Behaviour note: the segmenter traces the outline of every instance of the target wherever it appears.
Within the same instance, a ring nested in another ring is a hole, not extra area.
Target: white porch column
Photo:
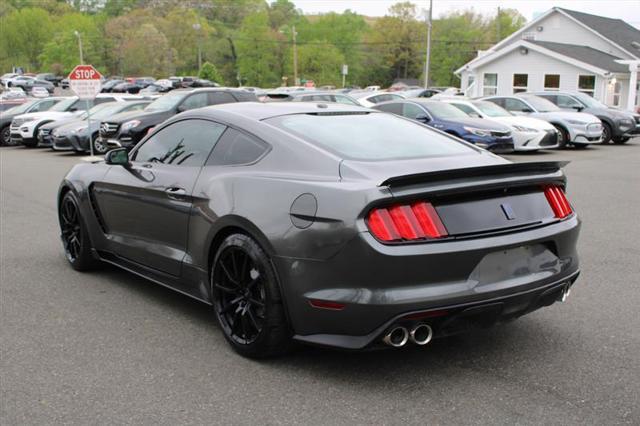
[[[635,101],[637,93],[638,71],[639,61],[635,61],[635,63],[630,63],[629,66],[630,73],[629,88],[627,103],[627,109],[635,113]]]

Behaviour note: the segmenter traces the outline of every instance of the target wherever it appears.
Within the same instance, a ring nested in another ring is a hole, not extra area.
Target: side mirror
[[[119,148],[109,151],[105,155],[105,160],[106,164],[111,165],[118,165],[125,166],[129,165],[129,161],[128,152],[126,148]]]
[[[573,105],[570,107],[578,112],[581,112],[583,109],[583,107],[578,105]]]
[[[75,112],[79,110],[75,107],[73,107],[69,109],[69,112]]]
[[[523,113],[533,113],[533,110],[529,108],[524,108],[520,111]]]
[[[477,118],[482,118],[482,117],[479,113],[475,112],[471,112],[468,114],[470,117]]]
[[[423,123],[426,123],[430,121],[429,117],[425,114],[420,114],[415,117],[415,120],[419,121]]]
[[[177,108],[177,112],[180,113],[186,111],[187,111],[188,107],[187,109],[186,106],[182,105],[179,105]]]

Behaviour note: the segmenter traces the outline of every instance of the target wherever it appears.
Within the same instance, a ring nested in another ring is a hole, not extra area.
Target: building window
[[[590,96],[594,97],[595,85],[595,75],[579,75],[578,84],[578,88],[579,92],[584,93]]]
[[[497,94],[497,78],[498,78],[496,73],[485,73],[483,80],[483,96],[489,96]]]
[[[528,88],[528,74],[514,74],[513,77],[513,93],[526,92]]]
[[[544,90],[551,91],[555,90],[559,90],[560,86],[560,75],[556,74],[545,74],[544,79]]]
[[[621,83],[617,81],[616,81],[613,86],[613,106],[617,106],[616,107],[620,106],[621,94]]]

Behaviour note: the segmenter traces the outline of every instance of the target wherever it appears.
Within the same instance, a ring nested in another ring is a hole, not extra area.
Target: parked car
[[[549,101],[534,95],[526,94],[515,96],[493,96],[482,98],[498,105],[516,115],[526,115],[545,120],[555,126],[559,133],[559,144],[561,148],[571,144],[577,148],[584,148],[590,144],[601,142],[602,134],[602,124],[598,118],[590,114],[575,112],[564,111]]]
[[[6,73],[1,76],[0,77],[0,84],[4,86],[7,86],[8,81],[13,78],[19,76],[19,74],[15,73]]]
[[[19,141],[11,139],[11,131],[10,126],[14,118],[23,114],[46,111],[65,98],[59,97],[50,97],[46,99],[42,99],[30,100],[5,111],[0,114],[0,144],[5,146],[14,145]]]
[[[3,100],[7,100],[26,99],[27,95],[25,91],[21,88],[17,87],[13,87],[11,88],[3,89],[2,94],[0,97]]]
[[[399,117],[348,105],[330,104],[320,110],[316,104],[287,102],[267,104],[237,103],[190,111],[163,122],[129,153],[121,148],[109,152],[103,162],[77,164],[62,180],[58,196],[58,214],[65,257],[73,269],[87,272],[103,260],[211,305],[220,325],[218,329],[237,353],[250,357],[274,356],[287,350],[290,340],[354,350],[383,346],[426,345],[433,339],[467,330],[471,327],[510,320],[566,298],[580,271],[576,247],[581,223],[564,193],[565,179],[558,162],[511,163],[453,137]]]
[[[531,94],[538,96],[551,102],[563,110],[567,110],[587,113],[596,116],[602,123],[603,128],[602,135],[602,143],[608,143],[612,141],[617,144],[621,144],[625,143],[634,135],[640,133],[640,128],[636,130],[636,120],[634,114],[609,107],[590,96],[583,93],[575,92],[545,91],[540,92],[532,92]]]
[[[364,91],[355,92],[350,92],[349,96],[357,101],[361,105],[365,107],[372,107],[377,104],[384,102],[390,101],[401,100],[405,97],[396,93],[381,92],[366,90]]]
[[[174,89],[182,87],[181,82],[182,84],[182,77],[174,76],[172,76],[168,78],[169,82],[170,80]]]
[[[219,84],[216,83],[206,79],[196,79],[191,83],[190,87],[196,88],[207,87],[219,87]]]
[[[454,106],[470,116],[490,120],[500,123],[509,127],[513,136],[515,151],[536,151],[542,149],[553,149],[559,147],[559,135],[557,129],[547,121],[542,120],[530,117],[519,116],[515,116],[499,106],[491,102],[485,101],[475,101],[456,98],[440,100]]]
[[[57,151],[70,150],[80,153],[91,151],[91,143],[93,146],[93,154],[105,154],[108,150],[108,146],[104,144],[98,139],[98,135],[102,120],[106,120],[117,114],[129,112],[140,111],[150,104],[149,100],[142,101],[114,102],[98,105],[90,110],[90,114],[86,114],[79,118],[72,120],[54,128],[51,130],[52,148]]]
[[[55,88],[53,84],[47,81],[43,80],[39,80],[33,77],[26,76],[22,75],[11,79],[7,83],[8,87],[17,87],[22,88],[25,92],[29,92],[35,87],[42,87],[46,89],[49,93],[53,94]]]
[[[8,99],[2,98],[0,95],[0,112],[3,112],[27,102],[27,98],[20,98]],[[0,142],[1,144],[1,139]]]
[[[131,97],[121,96],[117,96],[110,94],[98,94],[96,98],[92,101],[81,100],[76,97],[69,97],[62,100],[48,110],[43,112],[35,112],[19,115],[12,120],[11,127],[11,138],[13,143],[21,143],[27,147],[35,147],[39,144],[37,138],[39,128],[44,124],[79,116],[90,107],[101,103],[117,101],[121,102],[130,99],[137,99]]]
[[[30,93],[32,97],[39,98],[45,98],[50,96],[49,92],[43,87],[37,87],[37,86],[32,88]]]
[[[155,84],[151,84],[138,92],[141,96],[153,96],[162,94],[172,90],[172,88]]]
[[[125,81],[121,79],[113,79],[105,82],[101,85],[101,92],[104,93],[110,93],[113,89],[116,86],[120,84],[125,83]]]
[[[141,140],[152,127],[156,126],[172,116],[181,112],[206,106],[237,102],[257,101],[255,95],[249,92],[226,88],[203,88],[201,89],[176,89],[157,99],[147,106],[144,111],[118,114],[103,122],[100,129],[99,142],[112,147],[124,147],[131,148]]]
[[[436,89],[428,88],[429,89],[421,88],[417,88],[419,89],[414,89],[397,92],[406,98],[429,98],[437,94],[441,93],[441,91]]]
[[[56,74],[50,73],[42,73],[36,75],[36,79],[41,80],[47,81],[57,87],[62,79],[63,78],[55,75]]]
[[[413,99],[387,102],[374,106],[375,109],[405,117],[459,138],[495,153],[508,153],[514,151],[514,141],[509,127],[494,121],[470,117],[465,113],[453,106],[443,102],[424,99]]]
[[[190,87],[192,86],[194,81],[198,80],[198,77],[192,76],[183,76],[185,77],[181,77],[181,82],[180,80],[181,87],[186,88]]]
[[[310,91],[304,92],[269,92],[264,95],[264,101],[267,102],[288,101],[301,102],[335,102],[349,105],[360,106],[360,104],[354,99],[347,95],[333,92],[319,91],[316,92]]]

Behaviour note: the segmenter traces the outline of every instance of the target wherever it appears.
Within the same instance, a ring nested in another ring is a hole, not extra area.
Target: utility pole
[[[429,80],[431,48],[431,42],[432,22],[432,18],[433,0],[430,0],[429,11],[427,22],[427,40],[426,55],[424,73],[425,77],[424,78],[424,89],[428,88]]]
[[[198,73],[199,73],[202,67],[202,62],[201,41],[201,31],[200,33],[201,28],[201,24],[200,23],[196,23],[192,25],[193,29],[197,31],[197,40],[198,60]]]
[[[295,27],[296,26],[292,26],[292,31],[293,51],[294,83],[295,87],[299,85],[298,74],[298,69],[297,48],[297,44],[296,40],[297,33]]]
[[[75,36],[78,38],[79,50],[79,52],[80,64],[84,64],[83,57],[83,51],[81,35],[78,31],[74,31]]]
[[[497,9],[497,21],[496,25],[497,33],[497,38],[496,42],[499,42],[501,39],[501,19],[500,21],[501,14],[501,10],[499,6]]]

